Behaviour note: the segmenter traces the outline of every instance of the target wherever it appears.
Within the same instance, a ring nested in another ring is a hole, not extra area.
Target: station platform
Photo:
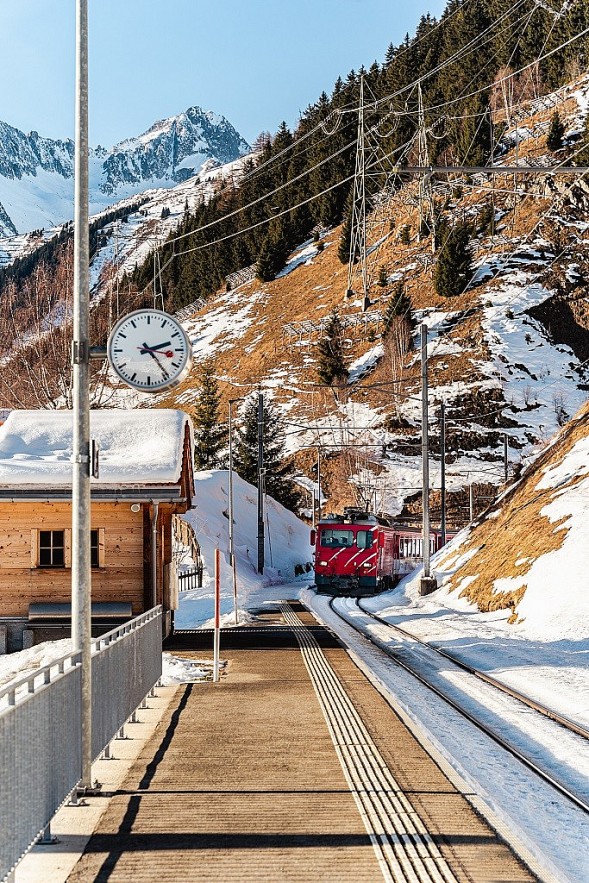
[[[485,883],[536,879],[481,817],[409,731],[390,706],[354,664],[345,649],[296,602],[279,604],[252,627],[222,632],[221,652],[226,664],[220,683],[181,684],[162,720],[109,805],[68,880],[77,883],[136,880],[181,883],[192,881],[351,881],[420,881]],[[197,644],[204,638],[184,633],[170,639],[168,650],[194,659],[208,655]]]

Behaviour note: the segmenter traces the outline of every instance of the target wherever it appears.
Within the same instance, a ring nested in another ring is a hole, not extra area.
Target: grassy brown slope
[[[515,620],[517,605],[525,593],[525,584],[515,592],[495,592],[494,583],[498,577],[524,577],[536,559],[561,547],[566,537],[566,531],[559,523],[551,522],[541,510],[553,500],[555,493],[561,494],[567,487],[560,484],[557,492],[552,488],[539,490],[537,486],[545,470],[561,462],[574,445],[589,434],[589,404],[586,404],[557,436],[553,444],[538,457],[520,480],[501,498],[498,516],[489,519],[487,511],[475,524],[466,543],[460,547],[459,555],[475,552],[466,563],[459,567],[452,577],[449,586],[452,591],[468,578],[470,583],[461,592],[461,596],[467,597],[485,611],[511,607]],[[455,553],[440,562],[440,569],[451,568]],[[568,486],[573,486],[579,479],[572,477]]]

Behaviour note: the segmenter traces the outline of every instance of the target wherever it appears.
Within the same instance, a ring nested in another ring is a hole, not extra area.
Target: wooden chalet
[[[191,507],[194,490],[192,428],[188,416],[180,410],[99,410],[91,413],[91,436],[98,447],[99,476],[91,479],[92,622],[95,635],[110,629],[117,623],[161,603],[165,611],[165,632],[170,630],[177,601],[177,586],[173,550],[173,520]],[[12,411],[0,429],[0,653],[69,634],[71,620],[71,555],[72,411]]]

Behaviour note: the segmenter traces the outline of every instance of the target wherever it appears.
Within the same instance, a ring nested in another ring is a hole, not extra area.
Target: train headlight
[[[374,565],[370,562],[364,562],[363,565],[364,567],[369,568],[373,566]]]
[[[327,566],[328,562],[326,561],[321,560],[317,563],[321,566]]]

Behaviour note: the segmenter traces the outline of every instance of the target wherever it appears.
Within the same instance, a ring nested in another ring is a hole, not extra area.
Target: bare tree
[[[31,275],[18,285],[13,281],[6,286],[0,304],[0,327],[2,331],[0,346],[0,399],[4,407],[46,409],[72,407],[72,377],[71,358],[73,281],[71,244],[66,244],[60,251],[54,267],[40,262]],[[105,344],[108,334],[109,296],[95,305],[91,313],[91,335],[94,343]],[[91,372],[92,407],[103,406],[113,391],[106,382],[107,366],[99,363]]]
[[[384,363],[389,366],[392,389],[392,398],[394,409],[395,420],[399,422],[401,404],[406,398],[407,356],[411,349],[411,326],[406,316],[400,315],[392,318],[383,339],[384,353]]]

